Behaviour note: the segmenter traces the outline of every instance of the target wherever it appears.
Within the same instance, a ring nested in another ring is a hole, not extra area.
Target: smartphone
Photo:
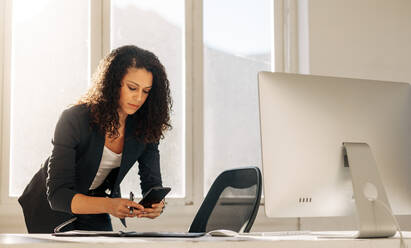
[[[151,205],[157,203],[161,202],[164,198],[171,190],[171,188],[169,187],[153,187],[144,195],[142,200],[138,203],[140,204],[145,208],[151,208]]]

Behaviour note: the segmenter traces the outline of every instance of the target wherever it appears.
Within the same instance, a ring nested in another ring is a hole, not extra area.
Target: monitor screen
[[[410,84],[380,81],[268,72],[260,72],[258,76],[259,86],[259,101],[265,209],[267,217],[305,217],[346,216],[354,214],[355,206],[352,183],[349,168],[344,167],[343,142],[363,142],[369,145],[394,214],[411,214],[411,89]]]

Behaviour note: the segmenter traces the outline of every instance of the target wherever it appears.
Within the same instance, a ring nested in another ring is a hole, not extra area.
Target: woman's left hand
[[[140,217],[144,217],[152,219],[157,218],[163,211],[164,206],[164,201],[160,201],[162,202],[156,204],[152,204],[152,208],[144,208],[144,209],[143,213],[138,214],[137,217],[142,218]]]

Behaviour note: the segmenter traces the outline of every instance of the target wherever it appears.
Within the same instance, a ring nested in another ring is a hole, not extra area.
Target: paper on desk
[[[245,240],[266,240],[266,241],[270,240],[274,241],[287,240],[316,240],[318,239],[317,236],[311,235],[286,235],[282,236],[276,235],[269,236],[271,235],[265,235],[257,234],[254,236],[249,234],[245,235],[243,235],[239,234],[237,237],[238,239]]]
[[[358,231],[317,231],[311,233],[316,236],[320,239],[328,239],[326,238],[333,239],[352,239],[357,237],[358,233]]]
[[[15,234],[15,235],[23,237],[28,237],[34,239],[50,240],[64,242],[86,243],[138,243],[147,242],[150,240],[137,238],[113,237],[107,237],[101,236],[97,237],[93,236],[73,237],[66,237],[58,236],[60,237],[53,236],[50,234]]]

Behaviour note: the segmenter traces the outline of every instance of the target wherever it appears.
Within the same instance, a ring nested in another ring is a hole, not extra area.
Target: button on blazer
[[[95,177],[99,167],[105,142],[105,135],[95,125],[91,124],[90,109],[84,104],[71,107],[63,112],[58,121],[52,141],[53,147],[52,153],[43,164],[41,168],[34,176],[18,200],[22,206],[27,228],[30,233],[51,233],[56,226],[76,215],[71,212],[71,202],[74,195],[78,193],[87,194],[90,186]],[[120,197],[120,184],[126,174],[133,165],[138,161],[141,190],[143,194],[153,187],[162,185],[159,156],[158,143],[144,143],[135,133],[136,120],[134,115],[129,115],[126,120],[124,143],[120,168],[112,171],[108,177],[104,184],[110,192],[110,197]]]

